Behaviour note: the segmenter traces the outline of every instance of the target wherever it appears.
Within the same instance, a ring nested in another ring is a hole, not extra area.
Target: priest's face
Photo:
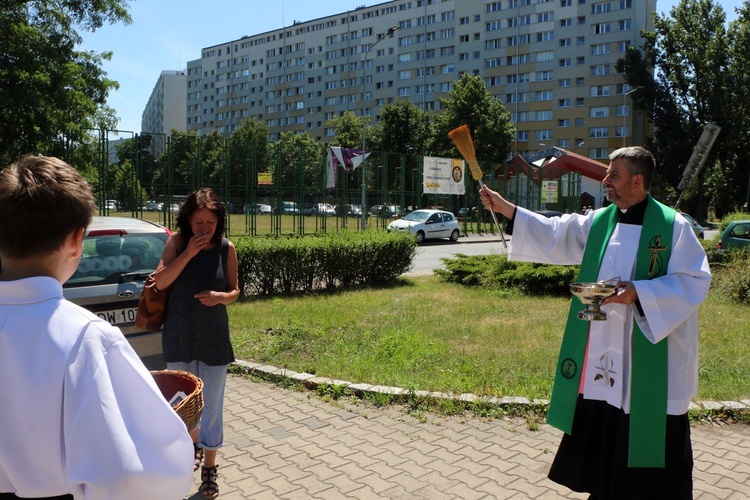
[[[607,174],[603,181],[603,185],[607,191],[607,197],[609,201],[620,208],[625,209],[638,203],[644,199],[646,192],[643,187],[643,178],[640,174],[632,175],[627,166],[627,159],[620,158],[611,161],[607,170]]]

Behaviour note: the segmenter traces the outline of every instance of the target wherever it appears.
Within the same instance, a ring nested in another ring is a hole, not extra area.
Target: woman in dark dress
[[[224,236],[226,211],[218,196],[211,188],[203,188],[189,195],[179,211],[177,220],[178,232],[171,235],[166,245],[155,276],[156,286],[160,289],[170,288],[162,339],[163,350],[168,369],[192,372],[203,381],[204,406],[199,424],[192,432],[195,450],[195,469],[201,468],[201,494],[209,499],[218,496],[216,453],[223,443],[223,402],[228,364],[235,360],[230,338],[226,306],[239,298],[236,249]]]

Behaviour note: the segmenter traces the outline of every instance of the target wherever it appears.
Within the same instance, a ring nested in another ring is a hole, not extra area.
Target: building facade
[[[185,71],[163,70],[160,75],[149,98],[148,102],[142,114],[141,127],[141,133],[145,133],[169,135],[172,130],[186,132],[187,115],[187,84]],[[154,154],[159,154],[163,147],[163,140],[157,140],[153,141],[154,149]]]
[[[459,75],[465,72],[482,77],[491,95],[498,97],[510,113],[517,130],[512,156],[551,146],[572,149],[591,158],[605,159],[612,150],[625,144],[643,144],[646,131],[643,118],[631,113],[631,90],[614,67],[629,46],[641,47],[640,30],[653,30],[652,12],[656,9],[655,0],[411,0],[395,0],[309,21],[204,48],[200,58],[187,63],[187,130],[203,135],[215,131],[228,135],[247,117],[267,122],[273,141],[283,132],[307,133],[316,140],[329,141],[335,137],[329,121],[349,111],[378,120],[382,107],[399,99],[409,99],[423,110],[440,112],[439,97],[446,97]],[[380,38],[394,26],[399,27],[390,37]]]

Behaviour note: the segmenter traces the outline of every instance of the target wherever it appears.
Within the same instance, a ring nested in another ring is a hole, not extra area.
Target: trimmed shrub
[[[290,237],[238,237],[234,241],[238,256],[239,285],[241,293],[264,295],[310,291],[327,288],[346,287],[356,285],[387,283],[411,269],[416,251],[415,239],[405,234],[392,234],[381,232],[339,232],[318,236]]]
[[[443,281],[457,283],[468,286],[480,286],[492,289],[514,288],[528,295],[535,295],[570,296],[569,284],[577,279],[579,266],[548,265],[533,263],[509,261],[504,253],[486,256],[468,256],[461,254],[457,254],[455,259],[442,259],[446,265],[446,270],[439,269],[434,272]]]

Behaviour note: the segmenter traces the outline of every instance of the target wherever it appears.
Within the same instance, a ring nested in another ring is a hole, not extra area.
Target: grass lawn
[[[443,283],[433,276],[402,277],[394,286],[285,297],[243,299],[229,308],[230,324],[237,358],[352,382],[395,386],[413,389],[494,396],[520,396],[549,399],[554,369],[570,300],[566,298],[532,298],[512,292],[495,292]],[[700,375],[698,400],[750,400],[750,308],[725,301],[711,293],[700,309],[699,356]]]

